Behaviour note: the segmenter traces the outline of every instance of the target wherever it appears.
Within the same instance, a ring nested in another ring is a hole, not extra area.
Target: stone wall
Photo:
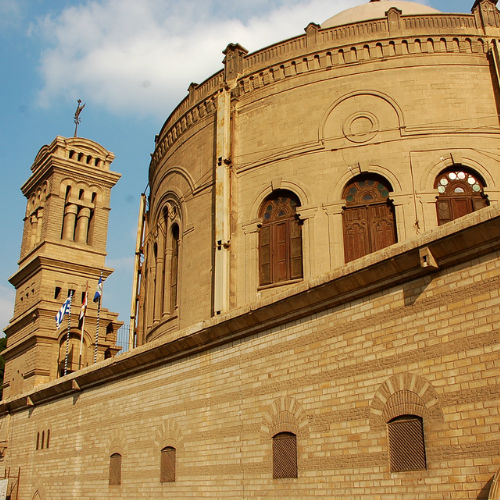
[[[176,338],[157,341],[44,386],[37,391],[2,403],[1,434],[9,441],[4,467],[21,471],[19,498],[32,498],[37,490],[41,499],[146,498],[287,498],[384,499],[487,498],[490,480],[499,466],[499,287],[498,210],[484,209],[414,240],[368,256],[320,280],[254,304],[249,311],[240,310],[178,333]],[[402,413],[416,413],[423,417],[427,468],[421,471],[390,473],[386,420]],[[298,478],[273,479],[272,437],[283,430],[297,434]],[[160,483],[160,450],[168,445],[177,448],[176,482]],[[110,454],[122,454],[121,486],[108,485]],[[418,251],[424,244],[436,257],[439,269],[418,267]],[[50,446],[36,449],[37,441],[50,430]],[[415,257],[416,266],[408,264]]]

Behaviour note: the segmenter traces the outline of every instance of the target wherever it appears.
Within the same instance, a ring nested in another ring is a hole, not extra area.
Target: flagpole
[[[96,327],[95,345],[94,352],[94,365],[97,361],[98,344],[99,334],[99,325],[100,317],[101,301],[101,297],[99,297],[98,302],[97,320]]]
[[[96,329],[95,341],[94,354],[94,365],[97,361],[98,346],[99,334],[100,312],[101,308],[102,290],[102,272],[101,272],[96,292],[93,301],[95,302],[97,298],[98,304],[97,316]]]
[[[70,298],[68,310],[68,327],[67,331],[66,348],[65,361],[64,372],[64,376],[68,375],[67,374],[68,361],[69,349],[70,332],[71,324],[71,304],[72,300],[73,292],[70,292]]]
[[[85,304],[85,309],[83,312],[82,322],[81,329],[81,335],[79,353],[79,365],[78,369],[81,369],[82,355],[82,348],[83,344],[84,330],[86,311],[88,296],[87,298],[88,292],[88,281],[87,281],[85,294],[84,299],[86,303]],[[82,308],[84,307],[82,304]]]

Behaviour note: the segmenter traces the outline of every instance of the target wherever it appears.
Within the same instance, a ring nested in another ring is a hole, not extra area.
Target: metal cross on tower
[[[84,108],[85,106],[85,102],[82,106],[81,103],[81,99],[78,99],[77,103],[77,108],[74,115],[74,120],[75,126],[74,137],[77,137],[77,132],[78,126],[80,122],[80,117],[79,119],[80,114]]]

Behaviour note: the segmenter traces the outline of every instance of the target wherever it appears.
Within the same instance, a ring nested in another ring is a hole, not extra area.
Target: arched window
[[[160,476],[160,482],[175,482],[175,476],[176,454],[176,449],[172,447],[167,446],[161,450]]]
[[[110,456],[109,473],[109,485],[121,485],[121,462],[122,456],[118,453],[114,453]]]
[[[344,189],[343,198],[346,202],[343,213],[344,252],[346,263],[391,245],[397,241],[394,208],[392,203],[389,199],[389,193],[392,189],[389,183],[381,177],[376,175],[361,175],[350,181]]]
[[[295,434],[288,432],[283,432],[276,434],[273,438],[273,479],[292,478],[298,478],[297,457],[297,443]]]
[[[301,221],[297,218],[296,207],[301,205],[298,199],[293,193],[283,190],[276,190],[262,204],[259,215],[263,219],[259,231],[259,279],[260,285],[267,285],[294,279],[302,278],[303,274],[302,263],[302,240]]]
[[[426,469],[425,447],[423,429],[423,421],[421,417],[413,415],[403,415],[392,419],[388,423],[388,432],[390,463],[391,472],[400,472],[420,470]]]
[[[484,183],[479,175],[460,165],[454,165],[453,167],[442,172],[436,179],[434,187],[438,190],[438,195],[436,204],[438,223],[440,225],[489,205],[488,201],[483,191]]]

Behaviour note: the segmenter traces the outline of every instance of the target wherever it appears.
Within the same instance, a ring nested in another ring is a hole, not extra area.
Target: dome
[[[398,0],[371,0],[370,2],[342,11],[326,20],[321,24],[321,28],[327,28],[373,19],[385,18],[385,14],[392,6],[402,11],[403,15],[420,14],[435,14],[441,12],[433,8],[416,2]]]

